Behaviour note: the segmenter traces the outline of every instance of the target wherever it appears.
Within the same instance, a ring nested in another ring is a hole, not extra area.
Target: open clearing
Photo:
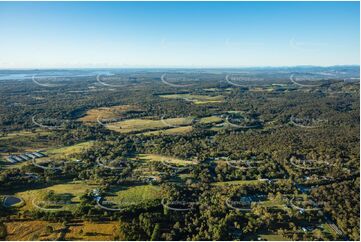
[[[195,118],[190,116],[188,117],[174,118],[170,118],[161,120],[147,119],[131,119],[112,123],[107,125],[107,128],[121,133],[142,132],[146,135],[158,135],[162,134],[171,135],[190,133],[193,129],[191,124]],[[207,117],[199,118],[199,123],[203,124],[214,123],[218,123],[222,122],[222,118],[215,116],[211,116]],[[174,126],[181,126],[179,127],[172,127]]]
[[[161,155],[153,154],[139,154],[138,157],[139,159],[147,161],[153,161],[164,162],[162,161],[169,163],[179,165],[186,165],[197,164],[197,162],[184,160],[178,158],[165,156]]]
[[[216,116],[208,116],[210,117],[205,117],[200,119],[199,123],[203,124],[214,123],[219,123],[223,121],[224,120],[220,117]]]
[[[215,182],[211,184],[214,186],[221,186],[238,185],[255,185],[259,184],[263,182],[265,182],[266,181],[256,180],[241,180],[237,181],[233,181],[219,182]]]
[[[129,187],[125,186],[120,186],[112,187],[110,191],[111,195],[106,197],[107,200],[110,201],[114,202],[118,204],[124,204],[124,206],[135,204],[139,204],[145,202],[157,199],[160,199],[162,196],[161,189],[159,186],[149,185],[142,185],[138,186],[133,186]]]
[[[49,156],[49,157],[44,159],[50,159],[48,158],[55,159],[59,159],[68,158],[75,155],[83,152],[88,149],[94,145],[94,142],[92,141],[87,141],[89,142],[85,142],[77,144],[70,146],[63,147],[50,149],[45,152],[43,152]]]
[[[160,95],[160,97],[168,99],[181,99],[192,102],[192,103],[197,104],[198,104],[219,103],[224,102],[224,97],[219,95],[220,96],[209,96],[203,95],[185,94],[171,94],[167,95]]]
[[[181,126],[183,127],[179,127],[162,130],[154,131],[152,131],[141,133],[148,136],[149,135],[179,135],[189,133],[193,130],[193,127],[191,126]]]
[[[85,116],[80,118],[79,120],[85,123],[92,123],[97,122],[97,118],[104,119],[108,119],[117,118],[121,117],[122,113],[123,113],[130,110],[134,110],[137,109],[133,106],[129,105],[118,105],[120,106],[104,107],[96,108],[88,110],[85,115]]]
[[[0,136],[0,141],[3,140],[19,139],[23,139],[27,137],[35,137],[38,135],[46,135],[51,133],[51,132],[46,130],[42,130],[38,129],[40,130],[35,130],[34,132],[30,131],[20,131],[8,133],[6,136]]]
[[[41,240],[54,240],[58,237],[60,230],[62,226],[61,223],[51,223],[53,222],[34,220],[36,221],[20,221],[6,222],[5,225],[7,230],[7,234],[6,240],[17,241]],[[53,227],[54,231],[53,233],[49,234],[46,231],[46,226],[50,226]]]
[[[281,235],[275,234],[265,234],[258,236],[264,240],[271,241],[288,241],[290,240],[286,238]]]
[[[116,131],[123,133],[136,132],[144,131],[161,129],[164,128],[168,128],[172,126],[183,126],[192,124],[193,118],[189,117],[184,117],[186,118],[170,118],[162,120],[144,119],[131,119],[118,122],[112,123],[108,125],[107,126],[108,129]]]
[[[95,188],[98,186],[94,185],[89,185],[83,182],[69,182],[69,183],[54,185],[46,188],[30,190],[23,192],[16,193],[16,196],[18,196],[22,198],[25,202],[25,206],[20,209],[25,210],[30,210],[34,208],[33,203],[33,199],[38,200],[48,191],[52,190],[56,194],[70,194],[72,198],[71,199],[71,203],[66,205],[67,209],[73,207],[75,203],[79,202],[79,197],[87,191],[85,190],[90,190]]]
[[[62,223],[55,223],[47,221],[42,221],[36,220],[34,221],[22,221],[6,222],[5,224],[8,234],[5,240],[18,241],[40,240],[47,241],[52,241],[58,239],[61,233],[63,227]],[[69,223],[67,232],[65,233],[64,240],[74,240],[97,241],[107,241],[114,240],[115,237],[119,228],[119,222],[92,222],[80,221],[82,222]],[[52,233],[48,233],[46,230],[46,226],[50,226],[54,229]]]
[[[119,222],[115,221],[109,222],[88,222],[84,221],[78,223],[70,224],[69,229],[65,236],[65,240],[73,240],[80,241],[78,240],[93,241],[110,241],[115,240],[116,235],[119,230]]]

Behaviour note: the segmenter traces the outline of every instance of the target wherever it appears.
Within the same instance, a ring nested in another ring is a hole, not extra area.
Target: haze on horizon
[[[156,67],[231,67],[254,66],[287,66],[310,65],[321,66],[344,65],[359,65],[360,41],[359,2],[183,2],[0,2],[0,33],[1,37],[0,54],[0,68],[53,68]]]

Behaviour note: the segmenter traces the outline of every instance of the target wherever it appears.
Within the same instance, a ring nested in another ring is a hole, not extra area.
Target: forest
[[[107,70],[108,73],[85,70],[79,76],[69,70],[55,77],[51,70],[27,73],[29,77],[17,80],[2,78],[0,84],[0,239],[11,240],[271,240],[360,240],[360,206],[360,114],[359,79],[354,82],[346,81],[360,71],[358,66],[340,66],[329,68],[320,67],[279,69],[265,68],[246,69],[248,74],[235,69],[194,70],[190,69],[168,70],[156,69],[134,70]],[[30,152],[42,152],[46,157],[25,159]],[[10,162],[9,157],[18,157],[21,162]]]

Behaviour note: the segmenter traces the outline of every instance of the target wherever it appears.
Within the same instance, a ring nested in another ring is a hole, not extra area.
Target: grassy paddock
[[[126,203],[133,204],[141,204],[141,203],[153,200],[162,198],[161,188],[159,186],[147,185],[141,185],[139,186],[118,186],[112,187],[110,191],[111,195],[112,196],[107,196],[106,200],[112,201],[119,204],[123,203],[128,204]]]
[[[142,133],[142,134],[147,136],[156,135],[180,135],[190,133],[193,129],[193,127],[191,126],[181,126],[183,127],[179,127],[162,130],[152,131]]]
[[[224,102],[224,97],[219,95],[220,96],[211,96],[203,95],[185,94],[172,94],[168,95],[160,95],[160,97],[168,99],[184,99],[188,101],[190,101],[195,104],[202,104],[215,103],[219,103]]]
[[[117,118],[121,116],[122,112],[126,112],[127,111],[136,109],[136,108],[130,105],[118,105],[120,106],[104,107],[96,108],[88,110],[85,114],[86,115],[82,117],[78,120],[87,123],[93,123],[97,122],[98,117],[101,119],[108,119]]]
[[[22,221],[6,222],[5,224],[8,234],[5,240],[14,241],[28,241],[33,240],[52,241],[57,239],[60,235],[61,230],[63,227],[62,223],[56,223],[45,221],[33,220],[35,221]],[[97,241],[110,241],[114,239],[119,229],[119,222],[96,222],[78,221],[75,223],[69,223],[67,232],[65,234],[65,240],[74,240]],[[48,233],[46,229],[47,226],[51,226],[53,229],[53,233]]]
[[[25,204],[26,205],[20,209],[25,210],[30,210],[34,208],[33,205],[33,200],[35,199],[36,201],[41,200],[43,195],[48,191],[53,190],[55,194],[68,194],[72,195],[71,204],[64,205],[64,209],[69,209],[73,208],[76,203],[80,201],[80,196],[86,192],[86,190],[90,190],[97,187],[96,185],[89,185],[83,182],[70,182],[63,184],[59,184],[44,188],[40,189],[29,190],[24,192],[20,192],[16,193],[16,196],[18,196],[24,200]]]
[[[94,145],[94,141],[87,141],[89,142],[85,142],[77,144],[70,146],[63,147],[59,148],[54,148],[50,149],[45,152],[49,157],[49,158],[58,159],[66,158],[80,153],[87,149],[88,149]]]
[[[183,118],[170,118],[162,120],[144,119],[131,119],[113,123],[108,125],[107,126],[108,129],[116,131],[122,133],[137,132],[149,130],[154,130],[166,128],[170,128],[170,125],[179,126],[189,125],[191,124],[193,119],[190,117],[187,117]]]
[[[214,186],[221,186],[238,185],[257,185],[263,182],[265,182],[266,181],[254,180],[239,180],[237,181],[233,181],[219,182],[215,182],[211,184]]]
[[[174,164],[179,165],[189,165],[196,164],[196,162],[194,161],[183,160],[178,158],[166,156],[154,154],[139,154],[138,157],[139,159],[147,161],[152,161],[165,162]]]
[[[20,221],[6,222],[5,225],[7,230],[7,234],[6,240],[13,241],[19,241],[40,240],[55,240],[59,235],[59,231],[62,227],[61,223],[55,223],[44,221],[35,220],[33,221]],[[46,228],[47,226],[51,226],[55,232],[52,233],[47,233]]]

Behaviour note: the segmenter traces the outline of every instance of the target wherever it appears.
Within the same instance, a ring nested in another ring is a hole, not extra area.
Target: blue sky
[[[259,66],[329,65],[359,64],[360,40],[359,2],[141,2],[0,2],[0,68],[102,67],[226,67]]]

